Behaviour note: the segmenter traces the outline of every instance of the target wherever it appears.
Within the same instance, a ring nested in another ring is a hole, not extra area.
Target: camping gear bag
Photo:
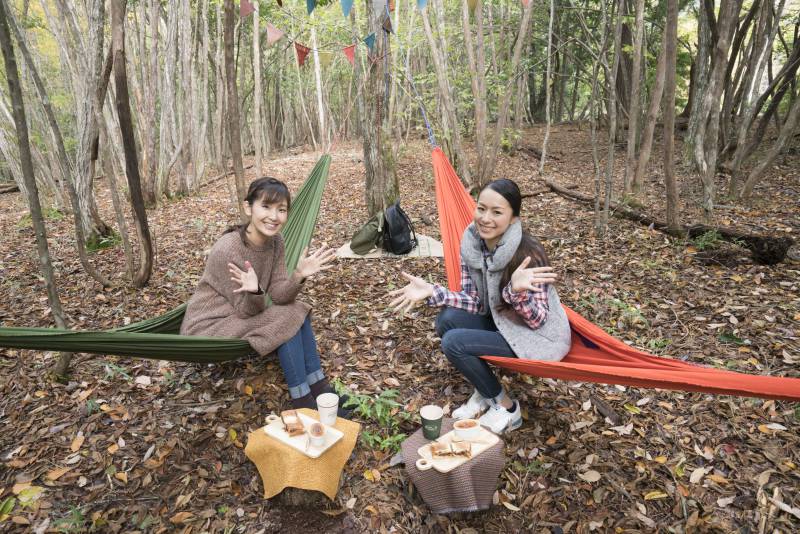
[[[365,255],[375,248],[381,246],[381,241],[383,237],[384,219],[383,211],[379,211],[368,220],[353,236],[350,243],[350,247],[353,252],[359,255]]]
[[[383,248],[387,251],[397,255],[401,255],[409,253],[417,244],[416,234],[410,219],[400,206],[399,200],[386,210],[384,214],[383,235]]]

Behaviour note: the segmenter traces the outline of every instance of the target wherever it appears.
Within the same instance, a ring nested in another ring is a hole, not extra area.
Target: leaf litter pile
[[[335,502],[319,499],[298,507],[280,497],[267,502],[257,470],[242,452],[248,434],[288,403],[282,374],[274,359],[250,358],[222,365],[187,364],[76,354],[70,378],[62,384],[48,378],[56,353],[0,349],[0,530],[83,532],[275,532],[307,527],[317,532],[689,532],[795,532],[800,530],[800,407],[791,403],[568,382],[502,373],[504,383],[522,402],[525,425],[505,438],[507,461],[490,511],[446,516],[431,514],[393,457],[404,436],[419,428],[418,409],[434,401],[452,410],[472,392],[439,351],[433,327],[436,310],[421,307],[403,318],[387,310],[387,292],[402,285],[401,270],[444,282],[442,259],[415,259],[342,260],[308,284],[300,297],[314,306],[313,322],[327,375],[348,387],[360,405],[361,437],[348,464]],[[745,250],[713,239],[679,241],[632,222],[611,217],[607,238],[594,238],[591,210],[544,189],[534,171],[539,161],[523,150],[500,156],[496,177],[513,177],[530,196],[523,201],[523,222],[542,239],[559,274],[558,289],[564,303],[626,342],[656,354],[747,373],[800,377],[800,268],[795,249],[784,263],[770,267],[753,264]],[[81,329],[105,329],[158,315],[188,300],[202,273],[205,253],[237,215],[231,201],[233,178],[211,181],[197,196],[170,200],[148,213],[158,252],[151,284],[139,291],[124,287],[122,246],[101,249],[91,257],[100,270],[119,281],[119,287],[104,290],[83,273],[75,251],[71,218],[50,209],[47,223],[54,266],[69,325]],[[7,326],[52,326],[29,218],[20,194],[0,195],[0,322]],[[780,158],[750,203],[719,208],[715,223],[759,233],[800,237],[798,154]],[[352,142],[336,149],[313,244],[340,247],[366,219],[360,146]],[[420,233],[439,239],[429,147],[420,140],[401,150],[397,165],[402,203]],[[594,189],[589,133],[571,124],[554,128],[548,177],[589,195]],[[291,151],[274,155],[265,168],[296,191],[315,163],[318,153]],[[644,202],[650,214],[663,217],[661,162],[653,162]],[[680,176],[684,223],[698,216],[697,181]],[[97,184],[101,216],[114,220],[106,181]],[[539,147],[542,131],[534,128],[523,135],[522,146]],[[622,174],[622,154],[618,152],[617,173]]]

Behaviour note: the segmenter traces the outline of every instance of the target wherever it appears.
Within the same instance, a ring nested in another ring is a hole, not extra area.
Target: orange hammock
[[[491,356],[483,356],[484,359],[500,367],[540,377],[666,389],[800,401],[800,379],[792,378],[752,375],[721,370],[648,354],[631,347],[609,335],[600,328],[565,306],[573,333],[572,349],[560,363]],[[436,147],[432,154],[437,199],[448,284],[451,289],[460,291],[460,238],[472,219],[475,203],[464,188],[450,163],[440,148]]]

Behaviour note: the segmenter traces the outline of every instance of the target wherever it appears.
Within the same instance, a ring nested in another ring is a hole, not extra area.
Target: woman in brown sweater
[[[323,270],[331,268],[336,255],[332,249],[324,247],[309,255],[304,251],[293,274],[288,275],[285,266],[284,242],[280,232],[287,219],[291,199],[287,185],[274,178],[264,177],[251,182],[244,204],[244,210],[250,222],[230,229],[213,246],[197,290],[189,301],[180,334],[191,335],[236,337],[243,338],[262,356],[276,351],[288,385],[293,407],[316,408],[315,399],[321,393],[333,391],[323,373],[309,316],[310,306],[295,299],[305,279]],[[273,304],[267,308],[265,295],[269,295]]]

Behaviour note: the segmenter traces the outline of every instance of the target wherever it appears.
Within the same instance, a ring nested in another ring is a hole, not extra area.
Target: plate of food
[[[420,470],[434,469],[439,472],[446,473],[476,457],[496,444],[500,440],[497,435],[479,425],[475,425],[476,430],[470,429],[469,434],[454,430],[443,435],[418,449],[419,458],[416,463],[416,467]]]
[[[287,410],[278,415],[272,414],[267,417],[267,424],[263,428],[267,435],[295,449],[311,458],[316,458],[320,456],[342,438],[344,434],[340,430],[321,423],[312,417],[296,410]]]

